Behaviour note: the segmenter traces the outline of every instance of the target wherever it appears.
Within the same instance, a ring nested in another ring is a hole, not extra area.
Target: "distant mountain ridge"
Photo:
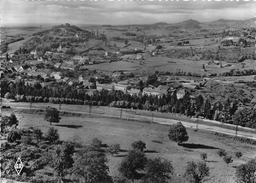
[[[243,20],[235,20],[223,19],[219,19],[214,21],[204,22],[200,22],[196,20],[190,19],[180,22],[176,23],[158,22],[150,24],[138,24],[120,25],[114,25],[116,26],[120,26],[124,27],[128,26],[135,27],[139,26],[144,27],[153,27],[151,28],[158,27],[174,28],[189,29],[198,29],[203,28],[204,25],[215,25],[226,26],[224,25],[231,26],[237,26],[241,25],[242,26],[251,25],[255,24],[256,19],[254,16],[254,18]]]
[[[224,19],[220,19],[212,22],[224,22],[222,23],[231,22],[239,22],[244,20],[232,20]]]

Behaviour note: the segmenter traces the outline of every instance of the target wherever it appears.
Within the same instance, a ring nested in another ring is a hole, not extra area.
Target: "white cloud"
[[[194,19],[200,21],[213,21],[221,18],[226,19],[246,19],[254,17],[256,7],[255,3],[239,1],[227,2],[223,1],[219,2],[213,1],[209,2],[197,1],[191,1],[187,2],[183,1],[155,1],[151,2],[147,1],[123,1],[125,0],[111,2],[109,1],[60,1],[23,1],[3,1],[0,9],[2,17],[2,25],[11,24],[19,24],[46,23],[57,24],[69,22],[75,24],[92,24],[90,23],[99,24],[123,24],[146,23],[153,23],[161,21],[164,21],[169,23],[182,21],[188,19]]]

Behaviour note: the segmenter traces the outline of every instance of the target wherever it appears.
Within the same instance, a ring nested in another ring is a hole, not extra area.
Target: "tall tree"
[[[178,145],[183,142],[184,142],[188,141],[189,137],[187,133],[186,128],[181,124],[183,123],[179,122],[175,124],[170,126],[169,133],[168,135],[170,140],[171,140],[178,143]]]
[[[64,142],[61,147],[56,149],[55,153],[55,157],[53,159],[53,164],[52,162],[55,171],[58,173],[58,176],[63,177],[64,173],[67,169],[71,168],[73,164],[73,160],[72,156],[74,152],[74,146],[70,143],[66,143]]]
[[[204,103],[204,99],[202,95],[200,95],[196,97],[195,102],[196,108],[196,112],[200,113]]]
[[[136,177],[137,177],[138,173],[137,171],[141,170],[145,167],[147,160],[144,153],[141,151],[130,151],[127,156],[123,159],[119,168],[120,169],[118,169],[121,174],[128,179],[131,179],[133,182]]]
[[[52,122],[57,123],[58,123],[60,119],[59,115],[59,111],[55,108],[49,106],[46,108],[45,119],[46,121],[50,122],[50,125],[52,125]]]
[[[109,168],[106,163],[107,163],[107,160],[104,153],[94,152],[87,151],[86,153],[81,154],[76,157],[74,162],[73,169],[73,174],[75,175],[75,179],[78,179],[80,182],[85,183],[92,183],[103,182],[108,183],[112,182],[111,178],[108,173],[109,173]]]
[[[146,171],[144,178],[143,178],[145,183],[149,183],[153,182],[157,183],[157,182],[161,183],[165,183],[170,182],[171,178],[172,173],[173,175],[174,169],[171,163],[172,162],[166,161],[168,160],[163,160],[159,158],[154,158],[156,159],[149,159],[145,167],[145,173]]]
[[[211,116],[211,104],[210,99],[207,98],[205,101],[204,106],[204,114],[205,118],[209,119]]]
[[[209,174],[209,167],[205,164],[207,163],[203,162],[196,163],[192,161],[193,162],[188,162],[186,167],[185,169],[185,173],[184,175],[190,182],[195,183],[201,183],[205,177],[209,176],[210,172]]]

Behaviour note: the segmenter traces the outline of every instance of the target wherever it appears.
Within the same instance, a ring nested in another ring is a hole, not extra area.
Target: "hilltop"
[[[183,28],[188,29],[199,29],[201,28],[200,24],[201,23],[195,20],[190,19],[179,23],[173,24],[175,27]]]
[[[35,36],[41,36],[48,35],[61,36],[65,37],[70,36],[77,36],[75,35],[82,36],[90,36],[91,33],[78,27],[74,25],[71,25],[67,23],[64,26],[63,24],[61,25],[55,26],[51,29],[36,33],[32,34]]]

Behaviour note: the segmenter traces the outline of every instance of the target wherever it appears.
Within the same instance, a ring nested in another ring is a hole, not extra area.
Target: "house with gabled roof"
[[[61,64],[62,63],[57,62],[59,63],[54,64],[55,69],[56,68],[60,68]]]
[[[18,72],[23,72],[24,70],[23,66],[19,65],[15,66],[14,65],[14,69]]]
[[[75,70],[75,67],[77,67],[73,64],[71,64],[66,62],[62,64],[61,64],[60,68],[63,69]]]
[[[52,77],[54,77],[54,79],[59,80],[61,79],[60,72],[53,72],[49,75]]]

